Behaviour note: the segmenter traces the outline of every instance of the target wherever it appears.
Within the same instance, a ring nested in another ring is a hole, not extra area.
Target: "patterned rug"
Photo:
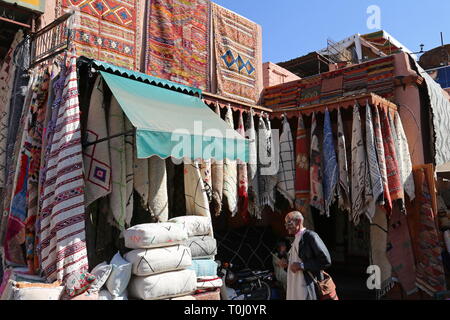
[[[366,93],[367,91],[368,76],[367,72],[368,68],[366,63],[352,67],[344,69],[343,89],[344,93],[343,96],[347,96],[361,94]]]
[[[369,92],[373,92],[387,99],[390,99],[394,97],[394,78],[395,74],[394,57],[390,56],[382,59],[378,59],[368,63],[368,68],[367,72],[368,78],[368,84],[367,89]]]
[[[57,17],[75,7],[80,11],[80,16],[76,24],[74,39],[77,55],[104,61],[122,67],[133,70],[138,70],[140,67],[139,62],[140,50],[138,41],[140,37],[138,32],[140,24],[138,20],[140,4],[140,0],[58,0],[57,5]]]
[[[215,51],[216,55],[217,90],[220,95],[253,104],[259,99],[258,79],[263,75],[258,74],[259,58],[259,52],[261,44],[261,32],[258,25],[224,8],[213,3],[212,6],[212,13]]]
[[[208,67],[209,43],[210,2],[206,0],[153,0],[148,2],[147,13],[148,18],[146,39],[147,43],[145,56],[146,62],[146,73],[158,77],[202,89],[208,89],[209,77]]]

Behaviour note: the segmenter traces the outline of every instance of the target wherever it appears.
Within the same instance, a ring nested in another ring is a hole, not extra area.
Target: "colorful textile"
[[[63,281],[68,275],[75,271],[88,269],[88,265],[85,238],[84,180],[80,125],[80,115],[78,99],[76,57],[71,57],[60,107],[54,135],[52,141],[51,153],[48,159],[48,170],[44,184],[43,201],[40,224],[41,240],[40,244],[42,261],[42,268],[47,279]]]
[[[312,117],[311,132],[310,160],[310,205],[318,210],[319,210],[320,214],[323,214],[325,210],[324,206],[325,204],[324,200],[323,187],[322,180],[323,182],[322,164],[322,160],[321,147],[319,144],[319,134],[320,130],[317,124],[316,115],[314,112]]]
[[[368,84],[367,88],[368,92],[373,92],[387,99],[390,99],[394,97],[394,81],[395,71],[394,60],[395,60],[393,56],[383,58],[374,60],[367,63],[367,76]]]
[[[238,203],[238,211],[247,222],[248,220],[248,189],[249,185],[248,180],[248,172],[246,163],[239,160],[237,161],[238,167],[238,194],[239,198]],[[245,138],[245,131],[243,117],[243,112],[241,111],[239,115],[238,127],[237,132]]]
[[[280,137],[280,157],[277,188],[280,193],[288,200],[291,207],[293,207],[295,199],[295,156],[293,139],[292,134],[290,127],[289,122],[286,117],[284,117],[282,127],[283,125],[283,131]]]
[[[85,173],[86,188],[85,195],[86,207],[98,199],[107,195],[111,192],[111,165],[109,151],[109,145],[108,141],[104,141],[85,148],[83,154]],[[91,96],[86,131],[87,142],[94,142],[108,137],[108,130],[107,126],[103,92],[103,80],[99,75],[95,82]]]
[[[238,207],[237,208],[238,200],[238,180],[237,165],[237,161],[234,160],[224,159],[224,165],[223,194],[226,201],[228,205],[228,208],[231,213],[233,218],[236,215]],[[225,122],[234,130],[233,116],[232,112],[231,107],[227,107],[227,112],[225,118]]]
[[[209,31],[210,11],[210,2],[206,0],[192,0],[188,1],[178,0],[148,0],[147,19],[146,73],[158,77],[201,89],[207,89],[208,79]]]
[[[352,141],[351,142],[352,157],[351,162],[351,201],[352,199],[351,221],[356,225],[358,225],[360,220],[361,215],[365,214],[371,201],[372,201],[373,195],[371,195],[371,187],[366,183],[370,180],[370,176],[367,161],[366,150],[365,150],[362,132],[362,126],[359,109],[359,106],[356,104],[353,109]]]
[[[398,207],[394,205],[388,224],[388,236],[387,255],[392,268],[392,274],[401,285],[406,294],[409,295],[417,291],[417,288],[415,283],[416,277],[416,272],[414,256],[407,220],[406,216],[402,214]]]
[[[186,210],[186,214],[191,215],[196,215],[201,216],[210,217],[210,213],[208,199],[207,194],[205,190],[198,162],[194,162],[190,163],[184,163],[184,182],[185,190]]]
[[[168,203],[167,180],[166,161],[162,159],[157,156],[154,156],[148,159],[149,187],[148,209],[151,215],[159,222],[167,222],[169,213]]]
[[[223,187],[224,169],[224,165],[223,160],[212,160],[211,170],[212,184],[213,194],[212,192],[211,210],[214,216],[219,216],[222,210]],[[218,103],[215,110],[216,114],[220,117],[220,109]]]
[[[344,69],[343,90],[344,91],[343,96],[348,96],[361,94],[367,92],[368,74],[368,68],[367,64],[361,64],[355,66]]]
[[[321,91],[320,102],[326,102],[337,98],[342,97],[343,91],[343,74],[342,70],[337,70],[339,71],[329,72],[322,75],[322,80]]]
[[[299,106],[304,106],[308,105],[317,104],[320,102],[322,81],[321,76],[315,76],[315,77],[308,79],[302,81],[302,84],[300,92],[300,97]]]
[[[410,201],[413,201],[415,197],[415,191],[414,180],[412,172],[412,166],[407,137],[404,131],[402,123],[398,112],[395,112],[394,121],[395,129],[397,137],[399,148],[398,161],[402,163],[401,168],[401,173],[402,181],[405,193],[408,195]]]
[[[258,67],[261,63],[258,52],[261,45],[259,34],[259,26],[243,17],[232,12],[212,2],[212,14],[214,41],[214,48],[216,60],[217,86],[218,94],[231,98],[253,104],[257,102],[259,98],[260,88],[258,88],[258,83],[260,75]]]
[[[140,0],[88,0],[84,1],[76,0],[58,0],[57,5],[58,10],[57,17],[74,8],[80,12],[74,27],[74,41],[78,56],[84,56],[94,59],[103,61],[132,70],[138,70],[140,67],[139,61],[140,49],[138,43],[140,39],[138,30],[140,25],[137,20],[139,14]]]
[[[375,143],[376,149],[379,168],[382,181],[383,192],[383,196],[382,201],[379,202],[380,205],[385,205],[392,202],[390,196],[389,191],[387,171],[385,153],[382,133],[379,112],[377,107],[374,107],[374,111],[373,126],[375,138]],[[391,207],[391,205],[388,206]]]
[[[372,118],[372,114],[370,105],[367,102],[366,107],[366,147],[368,163],[368,167],[370,174],[370,180],[372,188],[373,196],[373,200],[370,205],[367,215],[371,222],[375,214],[375,204],[379,204],[383,202],[383,190],[382,179],[378,162],[377,157],[377,153],[375,145],[375,137],[373,123]]]
[[[423,168],[417,174],[422,183],[421,190],[419,194],[420,210],[420,215],[418,223],[418,240],[419,244],[417,247],[418,253],[416,257],[416,283],[419,288],[432,296],[437,292],[446,291],[446,281],[444,268],[441,255],[442,248],[440,244],[435,218],[435,213],[433,212],[431,194]]]
[[[394,201],[399,201],[400,207],[404,207],[403,203],[404,195],[402,184],[401,181],[401,177],[396,156],[394,141],[393,137],[391,133],[392,131],[385,110],[380,110],[381,129],[386,162],[386,166],[388,182],[389,192],[389,197],[387,197],[385,205],[389,215],[392,209]]]
[[[341,210],[350,212],[351,208],[350,201],[350,185],[348,171],[348,167],[346,145],[346,140],[345,136],[343,123],[340,109],[338,109],[338,128],[337,135],[338,133],[337,142],[338,150],[337,154],[338,158],[339,176],[338,195],[338,205]]]
[[[261,210],[259,206],[259,187],[258,180],[257,151],[257,142],[258,140],[256,134],[254,122],[254,112],[255,111],[251,110],[248,119],[248,123],[247,128],[248,128],[249,150],[249,161],[247,170],[248,172],[248,208],[250,215],[259,219],[261,218]]]
[[[329,209],[335,197],[336,193],[336,189],[338,182],[338,166],[334,144],[333,132],[332,132],[330,116],[328,109],[326,107],[324,116],[323,143],[323,182],[324,204],[325,213],[328,218],[330,215]]]
[[[304,208],[306,205],[309,199],[310,182],[309,177],[310,173],[309,172],[309,141],[304,123],[303,118],[301,114],[299,114],[298,119],[298,125],[296,135],[296,176],[295,185],[296,203],[299,208]]]

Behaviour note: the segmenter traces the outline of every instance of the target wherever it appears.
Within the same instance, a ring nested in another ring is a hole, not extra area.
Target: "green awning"
[[[148,84],[105,72],[99,71],[126,115],[136,129],[137,157],[142,159],[156,155],[162,158],[173,157],[179,159],[211,159],[222,160],[226,158],[232,160],[239,159],[248,163],[248,140],[231,128],[199,98]]]

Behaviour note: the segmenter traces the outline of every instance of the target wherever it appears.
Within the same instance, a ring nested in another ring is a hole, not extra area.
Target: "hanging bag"
[[[336,291],[336,286],[333,280],[329,274],[324,271],[321,271],[322,275],[323,273],[324,280],[320,281],[316,279],[310,271],[307,271],[310,276],[313,280],[315,284],[316,294],[318,298],[318,300],[339,300]]]

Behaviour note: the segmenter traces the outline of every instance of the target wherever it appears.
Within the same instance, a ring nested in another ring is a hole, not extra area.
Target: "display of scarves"
[[[86,147],[83,153],[85,173],[86,188],[85,195],[86,207],[99,198],[107,196],[111,191],[111,164],[109,150],[109,142],[108,140]],[[102,77],[98,76],[94,84],[91,96],[86,131],[86,141],[90,142],[94,142],[108,137],[108,130],[107,123],[104,100],[104,85]]]
[[[325,210],[325,204],[323,191],[322,176],[322,156],[321,147],[319,144],[319,132],[320,130],[317,124],[316,114],[314,112],[312,116],[311,133],[310,160],[310,205],[318,210],[319,210],[320,214],[323,214]]]
[[[391,202],[392,202],[390,197],[389,190],[387,172],[386,162],[382,132],[379,112],[377,107],[374,107],[373,114],[374,114],[373,121],[373,126],[375,138],[375,143],[379,168],[382,181],[383,194],[382,201],[379,202],[379,205],[385,205],[389,204],[388,207],[392,207]]]
[[[210,217],[210,213],[208,199],[207,194],[205,189],[198,162],[194,162],[190,163],[184,163],[184,185],[185,189],[186,211],[186,215],[196,215],[201,216]]]
[[[85,238],[85,218],[83,165],[80,124],[80,114],[78,98],[76,56],[70,58],[70,63],[67,73],[66,81],[56,124],[55,132],[51,144],[51,153],[48,159],[48,168],[43,193],[43,200],[40,225],[41,239],[40,243],[42,262],[42,270],[48,280],[52,281],[56,279],[62,281],[69,275],[75,271],[88,269],[88,265]]]
[[[417,277],[416,282],[417,286],[428,294],[432,296],[437,292],[446,291],[446,281],[444,268],[441,255],[442,249],[439,239],[435,216],[432,206],[432,198],[429,186],[423,168],[417,174],[419,178],[418,180],[422,182],[421,191],[418,198],[420,205],[418,228],[418,242],[416,260],[416,273]]]
[[[351,217],[351,221],[356,225],[358,225],[360,220],[361,215],[366,214],[369,205],[373,198],[371,187],[367,182],[370,181],[370,175],[367,160],[367,154],[364,145],[359,107],[356,103],[353,109],[352,139],[351,144],[352,155],[351,164],[351,200],[352,204]]]
[[[292,134],[289,123],[286,117],[284,117],[282,126],[284,130],[280,136],[280,152],[279,156],[280,158],[279,162],[280,168],[278,174],[278,179],[277,188],[280,193],[288,200],[291,207],[293,207],[295,199],[295,154],[294,145],[293,141]]]
[[[261,209],[259,205],[259,193],[258,164],[257,149],[258,139],[256,133],[254,122],[254,113],[251,109],[248,119],[248,126],[249,152],[248,175],[248,209],[250,214],[258,219],[261,219]]]
[[[298,124],[296,134],[296,170],[295,187],[296,207],[305,209],[309,199],[310,182],[309,153],[309,141],[304,123],[303,118],[301,114],[299,114],[298,119]]]
[[[415,197],[415,191],[414,180],[412,172],[412,166],[407,137],[406,137],[400,117],[399,113],[396,110],[394,118],[394,124],[397,137],[399,153],[398,157],[398,161],[402,163],[401,168],[401,174],[404,191],[408,196],[410,201],[413,201]]]
[[[149,192],[148,207],[151,214],[159,222],[167,222],[169,213],[168,202],[168,197],[167,178],[166,161],[162,159],[157,156],[154,156],[148,159],[149,187]]]
[[[395,145],[394,139],[392,135],[392,131],[385,110],[381,109],[380,112],[381,129],[386,162],[386,166],[388,182],[389,192],[389,196],[386,200],[385,205],[389,216],[392,207],[394,202],[398,201],[401,209],[404,207],[403,198],[404,200],[404,194],[402,185],[401,181],[401,177],[396,156]]]
[[[351,208],[350,199],[350,184],[349,180],[348,167],[346,145],[346,141],[341,113],[341,109],[339,107],[338,112],[338,120],[337,142],[338,150],[337,155],[339,171],[338,197],[338,205],[341,210],[350,212]]]
[[[238,168],[238,198],[239,196],[238,205],[238,211],[245,219],[243,220],[248,220],[248,187],[249,189],[248,176],[247,164],[239,159],[237,160]],[[243,117],[243,112],[241,111],[239,115],[238,126],[237,132],[245,138],[245,131]]]
[[[275,197],[275,189],[277,182],[277,175],[279,167],[279,144],[273,141],[270,120],[259,117],[258,138],[258,155],[259,179],[258,183],[259,187],[259,204],[262,210],[264,206],[268,205],[274,211]]]
[[[212,193],[211,210],[214,216],[219,216],[222,210],[223,187],[224,169],[224,165],[223,160],[218,160],[214,159],[212,162],[211,167],[212,189]],[[217,103],[215,110],[216,114],[220,117],[220,109]]]
[[[238,180],[237,165],[237,161],[235,160],[224,159],[224,166],[223,191],[223,195],[233,218],[236,215],[238,207]],[[232,111],[228,106],[227,111],[225,118],[225,122],[234,130],[233,116]]]
[[[178,0],[153,0],[148,2],[147,13],[146,54],[146,73],[161,78],[173,81],[204,90],[208,88],[208,64],[210,40],[210,0],[192,0],[188,1]]]
[[[392,278],[392,267],[387,257],[387,245],[388,227],[388,223],[385,210],[377,205],[376,210],[370,226],[370,264],[380,267],[380,288],[377,292],[377,297],[378,299],[386,294],[394,285]]]
[[[336,193],[336,188],[338,184],[338,166],[334,144],[334,140],[332,130],[330,116],[328,109],[326,107],[324,116],[323,139],[323,184],[324,204],[324,208],[326,216],[329,217],[330,215],[329,209],[335,197]]]
[[[375,144],[375,136],[373,123],[372,118],[372,114],[370,105],[367,102],[366,107],[366,145],[368,164],[370,175],[370,180],[372,189],[373,197],[368,210],[367,215],[371,222],[375,214],[375,205],[383,203],[383,184],[380,170],[377,158],[377,152]]]
[[[23,31],[19,30],[14,37],[12,44],[5,57],[1,66],[0,73],[0,188],[4,188],[6,181],[6,161],[7,155],[6,151],[7,147],[7,138],[8,134],[11,96],[13,95],[16,66],[14,62],[15,52],[16,48],[23,38]]]

